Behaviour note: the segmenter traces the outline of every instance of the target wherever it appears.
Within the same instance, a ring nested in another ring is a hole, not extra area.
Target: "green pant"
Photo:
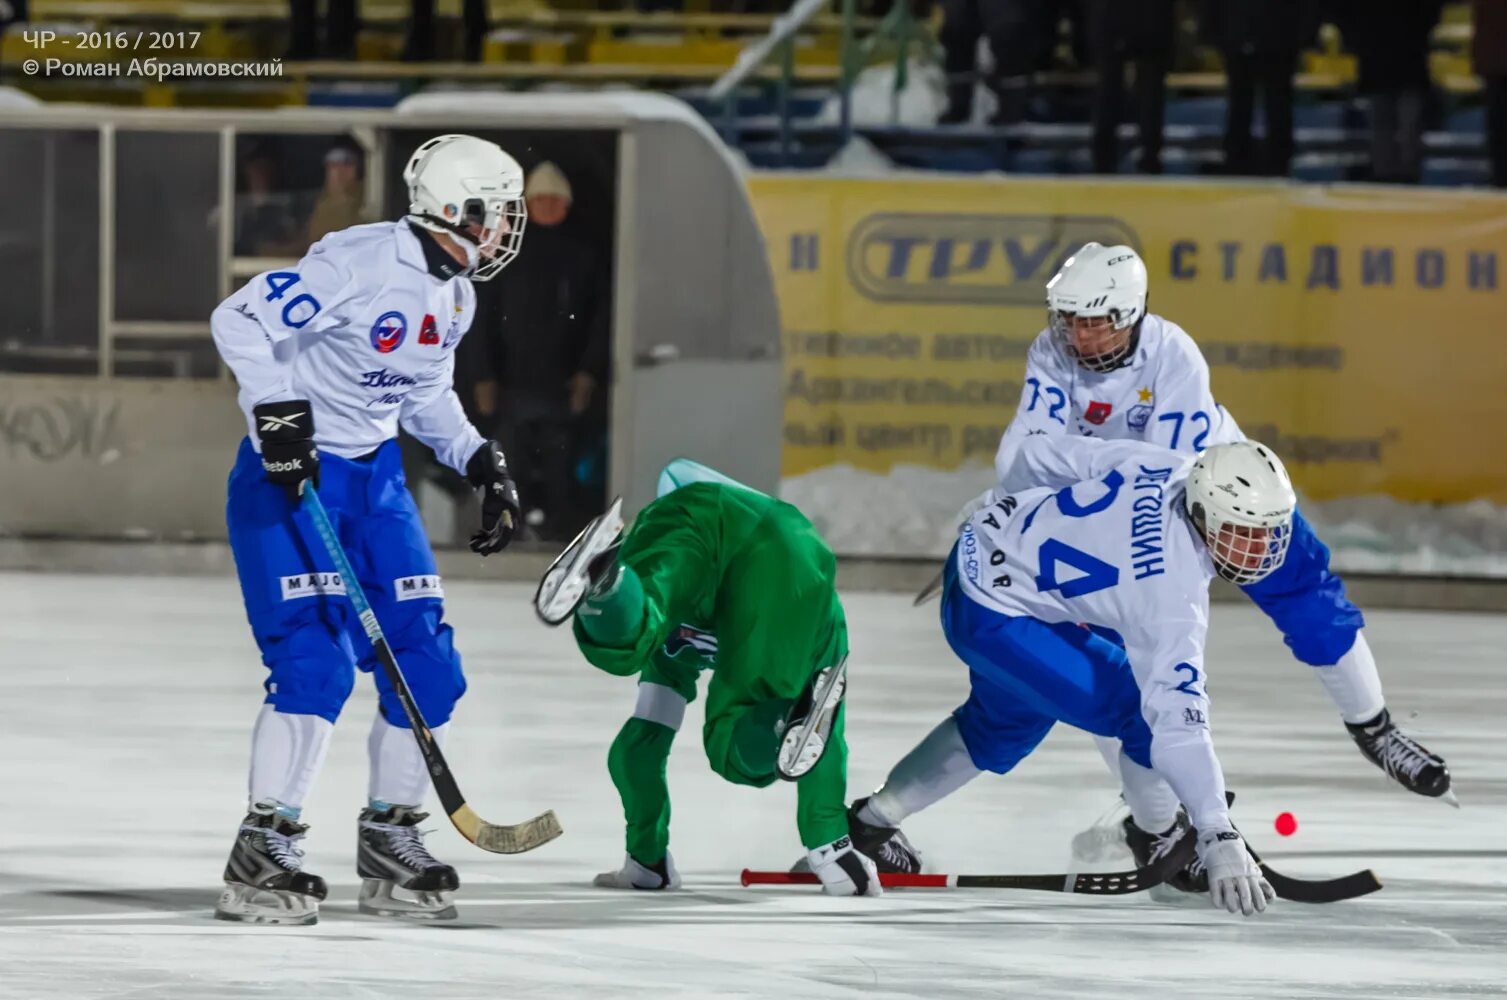
[[[595,643],[577,618],[574,634],[586,658],[600,669],[671,690],[687,703],[695,698],[699,672],[711,669],[703,742],[712,770],[735,783],[762,787],[777,780],[778,725],[820,669],[839,663],[847,653],[846,626],[834,585],[835,558],[806,518],[794,507],[744,488],[697,482],[674,490],[644,508],[625,537],[618,560],[637,575],[643,591],[643,621],[633,637],[612,646]],[[643,864],[657,864],[667,850],[670,806],[665,766],[676,728],[660,712],[628,720],[609,752],[609,767],[624,804],[628,852]],[[808,849],[846,835],[844,712],[840,712],[826,751],[817,765],[798,781],[797,828]]]

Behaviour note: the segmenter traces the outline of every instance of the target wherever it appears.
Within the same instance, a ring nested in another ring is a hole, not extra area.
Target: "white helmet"
[[[1190,518],[1203,535],[1218,573],[1227,580],[1241,585],[1256,582],[1278,569],[1283,563],[1291,537],[1297,499],[1286,470],[1276,455],[1263,445],[1251,440],[1209,447],[1195,462],[1186,481],[1185,506]]]
[[[436,137],[421,144],[407,163],[403,176],[409,190],[411,219],[424,228],[455,237],[469,259],[466,273],[474,282],[491,279],[518,254],[527,218],[524,196],[524,173],[518,162],[494,143],[470,135],[450,134]]]
[[[1068,259],[1046,286],[1049,324],[1067,353],[1090,371],[1107,372],[1119,367],[1134,350],[1136,325],[1145,314],[1148,288],[1147,272],[1143,261],[1133,248],[1123,245],[1107,247],[1090,241]],[[1075,345],[1072,320],[1076,317],[1108,319],[1108,327],[1124,335],[1110,338],[1110,346],[1101,352],[1085,357]]]

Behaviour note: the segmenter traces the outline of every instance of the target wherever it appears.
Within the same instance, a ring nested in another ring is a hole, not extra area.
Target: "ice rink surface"
[[[255,998],[773,997],[803,1000],[876,997],[1431,998],[1507,996],[1507,619],[1491,616],[1373,611],[1368,629],[1395,716],[1451,763],[1461,810],[1402,793],[1359,756],[1319,687],[1252,606],[1216,605],[1208,667],[1216,743],[1238,801],[1234,816],[1269,862],[1292,875],[1330,876],[1372,866],[1386,889],[1361,900],[1321,907],[1287,903],[1248,921],[1211,910],[1203,898],[1169,905],[1141,896],[1106,899],[986,890],[893,892],[881,899],[828,899],[812,888],[740,889],[741,867],[784,867],[800,855],[791,786],[753,791],[713,777],[699,745],[700,701],[692,707],[669,767],[675,810],[672,849],[690,891],[637,895],[590,888],[591,875],[621,863],[621,812],[604,766],[607,747],[634,703],[633,683],[592,670],[576,653],[568,631],[544,629],[531,614],[525,585],[450,583],[448,602],[470,683],[447,753],[472,804],[488,820],[511,823],[554,807],[567,831],[561,839],[520,858],[488,855],[468,845],[436,814],[432,850],[461,869],[458,923],[414,926],[356,914],[355,819],[366,793],[365,738],[375,703],[369,679],[359,679],[308,808],[307,868],[328,878],[332,893],[315,928],[251,927],[211,919],[223,865],[244,806],[248,744],[263,676],[232,579],[0,574],[0,654],[4,660],[0,762],[6,814],[0,829],[0,997],[156,1000]],[[1088,738],[1062,726],[1011,776],[985,776],[905,825],[933,868],[966,874],[1065,871],[1071,837],[1111,805],[1114,789]],[[850,797],[870,791],[894,762],[964,697],[966,672],[943,644],[933,604],[917,611],[905,596],[846,594],[850,626]],[[1297,815],[1298,833],[1281,839],[1272,821],[1283,810]]]

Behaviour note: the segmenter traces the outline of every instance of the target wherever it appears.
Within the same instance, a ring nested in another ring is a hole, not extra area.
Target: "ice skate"
[[[417,825],[429,816],[406,806],[390,806],[380,811],[369,807],[363,810],[358,821],[358,850],[357,873],[363,879],[357,907],[364,914],[438,920],[456,919],[457,912],[447,895],[459,889],[459,878],[454,868],[435,859],[424,845],[422,832]]]
[[[302,871],[303,851],[297,847],[308,827],[278,813],[273,806],[257,804],[250,810],[242,823],[224,872],[225,886],[214,912],[217,919],[252,923],[309,925],[317,923],[319,904],[328,894],[323,878]]]
[[[619,870],[598,874],[593,880],[593,885],[600,888],[648,891],[664,891],[680,889],[682,881],[669,852],[656,866],[647,866],[639,862],[630,855],[625,855],[624,865]]]
[[[1191,827],[1186,812],[1180,809],[1172,827],[1161,833],[1150,833],[1139,828],[1128,814],[1122,822],[1123,840],[1130,849],[1137,867],[1144,867],[1155,862],[1174,848]],[[1160,902],[1181,901],[1186,898],[1185,894],[1207,895],[1209,888],[1208,877],[1201,862],[1196,857],[1189,865],[1171,876],[1162,885],[1151,887],[1151,896]]]
[[[556,626],[568,620],[591,590],[600,584],[611,585],[605,579],[615,563],[611,556],[620,540],[624,527],[621,497],[614,499],[606,511],[587,525],[551,565],[540,582],[535,598],[536,612],[547,625]]]
[[[855,849],[872,859],[880,873],[916,874],[922,872],[922,859],[920,853],[908,840],[898,826],[888,827],[867,823],[859,815],[870,799],[864,797],[853,802],[848,811],[849,830]]]
[[[1458,802],[1451,788],[1451,777],[1444,760],[1398,728],[1384,708],[1379,716],[1367,723],[1345,725],[1364,756],[1404,788],[1421,796],[1441,798],[1458,808]]]
[[[781,777],[787,780],[796,780],[811,770],[820,759],[835,722],[846,688],[846,658],[841,662],[818,672],[786,717],[777,758],[777,769]]]

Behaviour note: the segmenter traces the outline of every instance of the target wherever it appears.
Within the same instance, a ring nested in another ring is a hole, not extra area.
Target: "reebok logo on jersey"
[[[343,595],[347,593],[344,582],[338,573],[324,572],[280,577],[282,600],[286,601],[309,597],[335,595]]]
[[[306,411],[293,414],[286,417],[267,415],[262,416],[262,423],[258,432],[263,435],[284,430],[290,430],[295,431],[299,430],[297,421],[307,415]]]
[[[394,579],[393,583],[395,598],[399,602],[408,600],[444,597],[440,575],[418,575]]]

